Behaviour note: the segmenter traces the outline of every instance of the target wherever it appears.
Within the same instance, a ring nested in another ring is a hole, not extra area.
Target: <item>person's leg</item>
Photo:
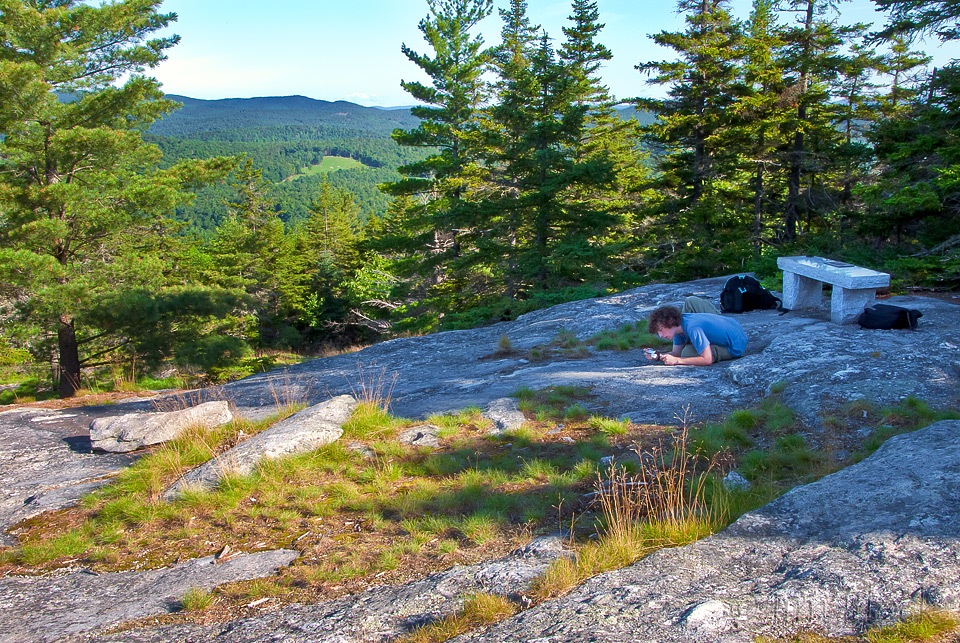
[[[700,297],[690,296],[685,299],[681,313],[701,313],[720,314],[716,307],[709,301]]]
[[[713,359],[714,363],[721,361],[725,361],[734,359],[734,357],[729,351],[726,347],[717,345],[711,345],[713,353]]]
[[[699,356],[700,353],[696,351],[695,347],[691,344],[686,344],[683,348],[680,356],[685,358],[690,357],[694,357]],[[716,346],[711,345],[711,351],[713,355],[713,360],[717,361],[718,354]]]
[[[713,360],[713,363],[730,360],[734,359],[734,358],[726,347],[711,344],[710,346]],[[699,354],[692,344],[687,344],[683,347],[680,357],[697,357]]]

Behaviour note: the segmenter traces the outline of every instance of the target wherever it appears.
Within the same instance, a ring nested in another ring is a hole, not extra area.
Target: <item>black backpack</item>
[[[775,308],[782,313],[788,312],[782,308],[782,301],[764,288],[756,278],[748,275],[739,275],[728,278],[720,296],[721,311],[729,313],[741,313],[758,309],[770,309]]]
[[[916,330],[918,323],[918,319],[923,315],[919,310],[886,304],[875,304],[874,306],[865,308],[858,319],[858,324],[864,329],[907,329]]]

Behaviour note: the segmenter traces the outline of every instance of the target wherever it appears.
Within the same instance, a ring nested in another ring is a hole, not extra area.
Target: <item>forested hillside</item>
[[[177,95],[166,95],[182,106],[152,125],[146,139],[157,144],[163,152],[166,166],[183,159],[247,154],[271,185],[267,194],[278,203],[285,221],[295,223],[308,217],[309,207],[321,181],[325,179],[334,187],[347,190],[354,195],[364,217],[385,215],[391,199],[377,186],[400,179],[397,168],[423,157],[425,152],[396,144],[390,137],[394,130],[415,128],[419,119],[411,115],[409,108],[364,107],[345,101],[330,102],[298,96],[211,100],[200,100]],[[229,187],[221,184],[199,189],[193,203],[178,209],[178,218],[207,233],[215,229],[227,212],[226,203],[234,193]],[[350,158],[360,162],[362,167],[315,173],[304,172],[305,168],[318,167],[327,156]],[[636,118],[646,125],[653,121],[653,114],[628,105],[618,107],[621,118]]]
[[[321,180],[326,179],[332,186],[353,192],[364,217],[384,215],[390,199],[377,188],[379,184],[399,179],[397,168],[423,156],[422,152],[398,146],[389,136],[394,129],[415,127],[418,120],[406,108],[388,109],[364,107],[344,101],[332,102],[311,99],[300,96],[213,100],[201,100],[175,95],[167,95],[182,106],[152,125],[145,139],[157,144],[163,152],[165,165],[172,165],[182,159],[248,155],[270,185],[268,193],[282,211],[282,218],[289,223],[305,220]],[[219,184],[200,189],[194,202],[177,210],[178,218],[207,233],[215,229],[228,212],[225,203],[235,194],[227,185]],[[324,157],[352,158],[363,164],[356,168],[310,172],[310,168],[319,167]]]

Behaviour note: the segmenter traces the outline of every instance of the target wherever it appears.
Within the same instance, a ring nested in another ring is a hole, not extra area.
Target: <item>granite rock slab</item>
[[[108,454],[92,452],[87,427],[97,414],[89,409],[54,410],[22,408],[0,412],[0,537],[0,545],[16,545],[16,537],[6,532],[9,527],[48,510],[61,508],[73,504],[84,495],[109,482],[112,477],[137,460],[134,454]]]
[[[295,413],[204,464],[189,471],[162,494],[163,498],[169,500],[175,499],[188,489],[214,489],[225,474],[248,475],[261,461],[310,451],[334,442],[344,433],[342,427],[359,403],[352,395],[341,395]]]
[[[188,428],[198,426],[213,428],[230,422],[233,418],[228,402],[220,400],[206,402],[180,410],[148,413],[135,412],[121,415],[99,418],[92,422],[89,429],[90,440],[93,449],[122,453],[165,442],[177,438]]]
[[[197,643],[211,641],[226,643],[259,643],[267,641],[290,643],[384,643],[409,633],[415,627],[432,622],[458,609],[469,594],[481,591],[511,597],[527,590],[534,579],[559,557],[570,555],[559,535],[541,537],[503,558],[476,564],[459,566],[402,585],[376,587],[356,595],[309,605],[303,604],[287,605],[278,610],[265,611],[262,615],[210,626],[182,625],[131,630],[120,635],[79,637],[74,640],[120,643]]]
[[[61,640],[71,635],[98,630],[123,622],[148,616],[170,613],[179,609],[181,600],[190,589],[211,590],[221,584],[267,576],[293,561],[300,554],[292,550],[276,550],[249,554],[240,554],[222,561],[212,556],[191,560],[164,569],[98,574],[83,570],[50,577],[30,577],[8,576],[0,579],[0,641],[12,643],[43,643]]]

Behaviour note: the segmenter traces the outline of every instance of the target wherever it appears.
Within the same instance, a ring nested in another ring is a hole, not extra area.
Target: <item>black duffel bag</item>
[[[858,323],[862,328],[871,329],[907,329],[916,330],[918,323],[918,319],[923,315],[919,310],[906,308],[898,306],[885,304],[876,304],[865,309],[858,319]]]

